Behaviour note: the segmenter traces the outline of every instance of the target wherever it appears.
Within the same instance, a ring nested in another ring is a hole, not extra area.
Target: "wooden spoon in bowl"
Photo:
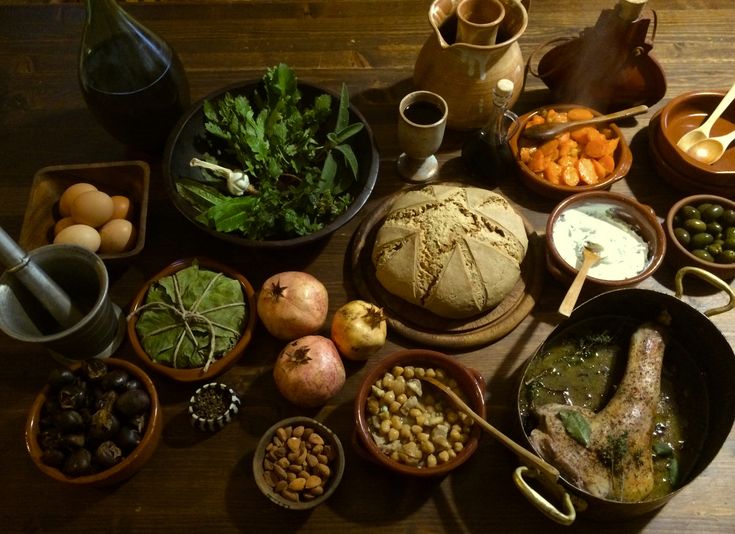
[[[517,443],[497,429],[475,412],[450,388],[441,382],[431,377],[424,376],[419,379],[426,382],[438,389],[452,401],[455,405],[469,416],[488,433],[514,453],[524,462],[524,464],[535,469],[552,481],[556,482],[560,475],[559,470],[538,456],[532,453]]]
[[[601,245],[591,242],[586,242],[583,249],[583,261],[558,310],[564,316],[570,316],[578,298],[587,275],[589,269],[600,261],[603,248]]]
[[[548,122],[541,124],[531,126],[523,130],[522,135],[527,138],[540,141],[552,139],[566,131],[600,123],[606,123],[636,115],[646,112],[649,108],[645,105],[640,105],[635,107],[623,110],[613,113],[599,116],[583,120],[567,122]]]
[[[706,120],[698,127],[684,134],[677,142],[677,147],[684,152],[688,152],[694,144],[709,138],[710,134],[710,130],[720,116],[735,99],[735,85],[734,83]]]
[[[728,134],[716,137],[707,138],[697,142],[686,151],[689,156],[707,165],[711,165],[718,161],[724,154],[730,144],[735,138],[735,131]]]

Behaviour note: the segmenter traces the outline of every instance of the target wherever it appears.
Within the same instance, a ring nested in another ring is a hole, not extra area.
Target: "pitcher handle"
[[[538,471],[531,469],[526,466],[520,466],[513,472],[513,480],[520,491],[527,500],[542,513],[550,519],[555,522],[565,526],[571,525],[576,520],[576,511],[572,502],[570,494],[557,482],[548,482]],[[557,498],[562,502],[564,510],[562,511],[531,487],[525,480],[524,475],[530,478],[537,479]]]

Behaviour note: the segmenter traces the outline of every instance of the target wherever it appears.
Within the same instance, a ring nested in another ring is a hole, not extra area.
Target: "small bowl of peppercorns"
[[[32,405],[26,423],[25,434],[26,446],[32,460],[43,473],[58,481],[75,485],[101,486],[119,483],[136,473],[152,456],[160,440],[162,428],[162,415],[156,390],[150,378],[138,367],[124,360],[109,358],[85,360],[71,367],[53,370],[46,385]]]
[[[197,389],[190,399],[189,408],[190,421],[195,428],[212,431],[219,430],[228,424],[239,411],[241,402],[234,390],[225,384],[212,382]]]
[[[274,503],[286,509],[297,510],[305,510],[313,508],[325,501],[333,494],[340,482],[344,471],[345,459],[343,447],[337,435],[323,424],[309,417],[297,416],[279,421],[265,432],[255,450],[253,461],[253,471],[256,483],[264,495]]]

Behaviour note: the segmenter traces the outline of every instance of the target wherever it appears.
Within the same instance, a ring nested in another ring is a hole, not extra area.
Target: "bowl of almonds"
[[[345,461],[343,446],[337,435],[323,424],[312,418],[298,416],[279,421],[265,432],[256,449],[253,460],[253,468],[256,484],[266,497],[276,504],[286,509],[303,510],[315,507],[329,498],[338,486],[343,474]]]

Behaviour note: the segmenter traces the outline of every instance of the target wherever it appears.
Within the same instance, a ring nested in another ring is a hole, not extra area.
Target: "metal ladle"
[[[720,116],[729,106],[735,99],[735,84],[733,84],[717,106],[702,125],[684,134],[677,142],[677,147],[684,152],[688,152],[694,144],[709,138],[711,128]]]
[[[529,139],[542,141],[552,139],[562,133],[569,130],[602,123],[606,123],[644,113],[649,109],[646,105],[641,105],[609,114],[582,120],[567,122],[548,122],[532,126],[524,129],[522,135]]]
[[[710,165],[715,163],[723,156],[729,145],[735,138],[735,131],[728,134],[716,137],[707,138],[697,142],[686,151],[689,156],[705,164]]]

